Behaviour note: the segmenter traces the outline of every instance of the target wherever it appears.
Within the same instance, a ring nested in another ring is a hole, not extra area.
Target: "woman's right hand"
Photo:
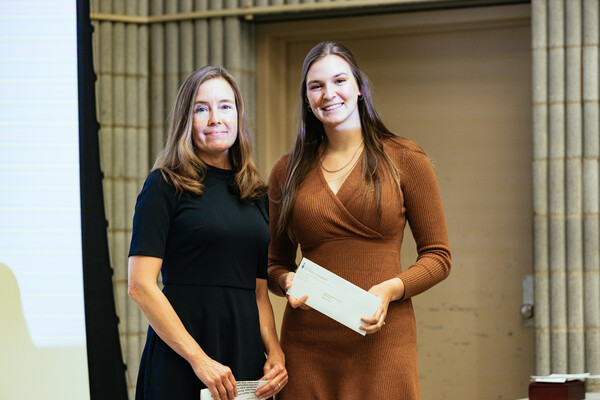
[[[235,379],[230,368],[221,364],[216,361],[209,358],[207,358],[198,362],[192,363],[192,367],[196,375],[207,387],[210,391],[213,399],[230,400],[234,400],[238,393]]]
[[[292,308],[297,309],[295,308],[300,308],[304,310],[308,310],[311,308],[305,304],[305,303],[308,298],[307,294],[299,299],[289,295],[286,295],[288,302]],[[281,288],[286,292],[291,288],[292,284],[295,274],[294,272],[289,272],[280,276],[279,281]]]

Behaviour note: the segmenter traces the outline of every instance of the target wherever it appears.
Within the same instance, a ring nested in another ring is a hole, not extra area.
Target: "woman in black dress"
[[[232,76],[224,68],[209,66],[193,72],[180,88],[171,116],[165,148],[159,156],[137,199],[129,258],[129,294],[142,310],[150,324],[138,376],[136,399],[198,399],[201,388],[208,387],[214,399],[232,399],[237,395],[236,380],[271,380],[256,392],[258,398],[270,398],[288,382],[284,356],[277,337],[273,314],[267,291],[267,248],[269,239],[266,187],[259,177],[251,157],[251,141],[240,90]],[[164,287],[162,292],[156,284],[161,271]]]

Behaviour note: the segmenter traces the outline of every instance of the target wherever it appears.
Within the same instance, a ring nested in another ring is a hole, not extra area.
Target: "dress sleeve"
[[[164,258],[166,244],[172,217],[176,208],[177,198],[174,187],[163,178],[160,170],[155,170],[148,176],[140,193],[137,199],[133,221],[133,228],[129,256],[138,255],[150,256],[160,258]]]
[[[261,279],[267,279],[268,277],[267,268],[268,246],[262,246],[257,264],[256,278]],[[266,194],[255,202],[260,212],[265,219],[265,221],[268,225],[269,221],[269,202],[268,197]]]
[[[285,297],[285,293],[279,285],[279,278],[282,274],[295,271],[297,267],[295,262],[297,247],[297,243],[293,242],[285,232],[280,234],[277,233],[277,225],[279,218],[280,212],[282,188],[287,160],[287,156],[282,156],[273,167],[269,176],[268,187],[269,185],[269,199],[270,239],[268,255],[268,285],[270,290],[276,295]]]
[[[446,278],[450,272],[451,264],[451,257],[445,219],[438,184],[434,171],[428,158],[421,149],[404,149],[402,159],[400,171],[401,186],[403,194],[407,220],[416,243],[418,256],[416,262],[398,276],[403,282],[405,286],[405,293],[404,298],[409,298],[423,292]]]

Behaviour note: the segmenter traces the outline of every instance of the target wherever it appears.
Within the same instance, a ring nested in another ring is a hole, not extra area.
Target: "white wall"
[[[0,359],[0,400],[40,398],[49,399],[89,399],[83,291],[80,217],[77,70],[76,0],[39,1],[23,0],[0,0]]]

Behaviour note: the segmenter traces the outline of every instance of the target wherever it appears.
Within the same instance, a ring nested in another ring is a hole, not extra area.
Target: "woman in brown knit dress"
[[[269,249],[269,288],[280,297],[291,287],[296,268],[296,252],[299,244],[303,256],[382,299],[381,306],[374,315],[363,317],[365,337],[305,305],[306,298],[296,299],[289,295],[281,331],[281,343],[286,356],[289,383],[279,395],[281,400],[420,399],[416,349],[416,327],[411,298],[445,279],[450,271],[450,253],[445,221],[436,178],[426,154],[413,142],[397,136],[386,128],[373,106],[366,76],[360,71],[351,52],[340,43],[324,42],[314,47],[305,58],[302,71],[300,120],[295,147],[274,165],[269,180],[271,242]],[[400,266],[400,251],[406,222],[410,225],[417,246],[418,258],[408,269]]]

